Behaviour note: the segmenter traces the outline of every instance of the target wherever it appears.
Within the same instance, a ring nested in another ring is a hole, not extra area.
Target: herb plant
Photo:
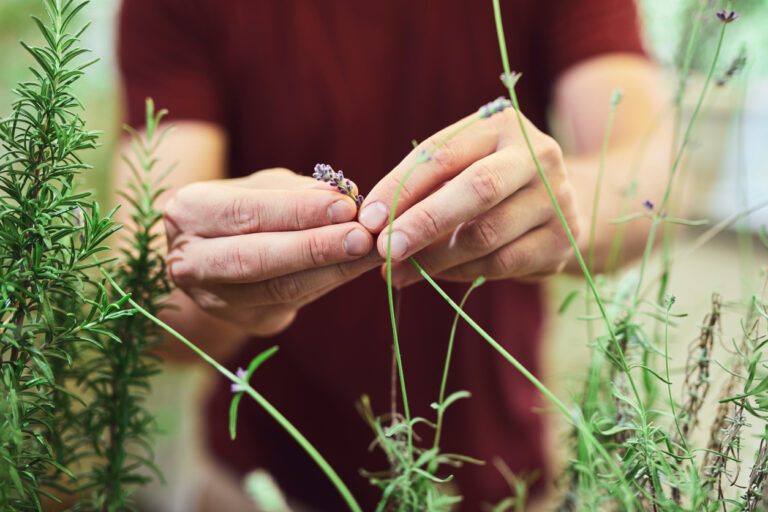
[[[89,194],[76,189],[77,174],[88,169],[79,156],[96,145],[96,133],[86,130],[72,87],[88,64],[76,64],[85,52],[78,43],[82,30],[71,33],[72,22],[85,4],[74,0],[43,0],[47,22],[34,18],[45,43],[40,47],[23,46],[34,57],[33,79],[20,84],[11,115],[0,121],[0,290],[2,297],[0,336],[0,511],[40,511],[46,499],[67,501],[74,510],[133,511],[132,492],[150,479],[145,469],[156,470],[152,461],[152,416],[142,407],[151,376],[162,370],[152,349],[165,333],[177,338],[231,381],[230,433],[235,438],[239,403],[245,395],[256,401],[300,444],[338,490],[351,511],[362,510],[347,487],[301,432],[248,383],[254,372],[278,351],[276,346],[258,355],[247,368],[230,371],[156,317],[169,290],[156,227],[162,215],[153,205],[163,189],[153,154],[166,132],[158,130],[163,115],[148,101],[146,130],[141,134],[131,130],[135,155],[127,160],[135,175],[125,198],[131,209],[129,239],[116,258],[106,259],[107,239],[120,228]],[[622,216],[615,222],[651,222],[651,230],[638,273],[619,279],[615,287],[593,277],[595,218],[586,259],[580,253],[525,131],[514,87],[521,75],[512,71],[507,58],[498,0],[492,0],[503,67],[502,82],[510,94],[480,107],[477,115],[428,151],[423,150],[394,195],[393,213],[404,182],[453,135],[508,108],[514,109],[524,139],[575,252],[586,281],[587,342],[593,351],[582,394],[572,404],[561,400],[464,312],[463,306],[482,279],[475,281],[459,304],[446,294],[413,258],[409,259],[429,284],[457,311],[445,351],[445,364],[434,418],[411,417],[398,336],[391,273],[390,239],[387,243],[387,283],[397,378],[404,411],[377,417],[365,396],[358,405],[390,467],[362,472],[383,493],[376,511],[450,511],[462,498],[445,490],[454,466],[485,463],[465,455],[440,452],[446,408],[470,393],[445,389],[459,316],[516,370],[529,379],[571,424],[569,466],[559,480],[563,492],[559,510],[752,511],[768,509],[768,365],[763,354],[768,337],[765,275],[741,304],[741,332],[729,336],[732,355],[728,361],[716,361],[712,349],[722,337],[723,300],[717,294],[684,363],[669,361],[670,330],[679,316],[667,279],[675,264],[668,226],[699,224],[667,215],[672,208],[673,186],[710,84],[714,81],[727,27],[739,18],[730,1],[718,12],[703,0],[692,25],[674,105],[675,139],[668,184],[662,198],[633,198],[630,185],[627,202],[644,200],[645,212]],[[692,116],[684,124],[680,104],[703,19],[709,15],[720,22],[718,44]],[[524,509],[527,480],[511,475],[500,465],[514,495],[491,508],[496,512]],[[318,164],[314,175],[360,203],[352,182],[327,164]],[[593,204],[599,203],[605,153],[620,95],[613,94]],[[750,421],[762,427],[760,446],[754,455],[741,452],[743,434]],[[661,276],[649,280],[648,263],[655,238],[662,238]],[[677,399],[670,378],[675,365],[684,369],[683,394]],[[737,214],[702,235],[702,243],[760,205]],[[719,366],[729,375],[717,394],[713,393],[712,372]],[[607,261],[611,269],[621,260],[621,228]],[[431,428],[434,434],[422,447],[413,432],[417,423]],[[706,401],[718,402],[714,418],[705,422],[701,412]],[[736,479],[741,464],[751,467],[743,484]],[[743,62],[724,71],[728,81],[743,66]],[[564,299],[565,310],[578,292]]]
[[[35,61],[32,80],[20,83],[11,115],[0,122],[0,205],[0,260],[2,267],[2,322],[0,338],[0,511],[42,510],[46,500],[74,503],[77,510],[120,511],[133,509],[130,496],[135,487],[148,479],[138,471],[147,466],[153,468],[151,449],[152,416],[140,404],[149,387],[149,377],[158,371],[157,358],[146,351],[160,336],[152,323],[125,306],[127,298],[113,299],[97,267],[103,266],[150,311],[159,311],[159,300],[169,289],[153,228],[162,215],[152,205],[161,191],[151,171],[156,162],[150,157],[157,140],[153,131],[163,114],[156,116],[149,102],[146,139],[134,134],[140,168],[128,199],[133,209],[133,238],[120,259],[98,259],[107,250],[106,239],[120,228],[111,219],[115,210],[104,215],[90,193],[77,190],[78,174],[90,168],[81,160],[81,153],[96,146],[97,133],[85,129],[81,106],[71,89],[90,63],[77,63],[87,51],[78,45],[85,27],[72,33],[72,24],[87,2],[44,0],[43,6],[48,22],[33,17],[45,43],[40,48],[21,43]]]

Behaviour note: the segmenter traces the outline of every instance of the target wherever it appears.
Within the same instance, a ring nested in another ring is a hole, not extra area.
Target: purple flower
[[[246,390],[246,386],[244,384],[236,383],[231,383],[231,392],[234,393],[242,392]],[[247,376],[247,371],[241,367],[237,367],[236,374],[237,378],[244,381]]]
[[[81,226],[83,222],[84,213],[82,208],[78,206],[73,210],[74,216],[74,225],[77,226]]]
[[[716,13],[717,18],[724,23],[730,23],[738,19],[739,15],[732,10],[728,12],[725,8]]]
[[[650,200],[646,200],[642,203],[645,208],[649,210],[653,210],[654,209],[654,205]]]
[[[521,77],[521,73],[516,71],[512,71],[508,74],[503,72],[500,76],[500,79],[506,88],[513,88]]]
[[[426,150],[422,149],[421,148],[418,155],[417,160],[419,163],[431,161],[432,160],[432,156],[428,154],[427,154]]]
[[[313,177],[318,180],[335,186],[340,192],[352,198],[358,207],[363,203],[363,195],[354,195],[354,185],[349,179],[345,178],[341,170],[337,172],[328,164],[317,163],[314,169]]]
[[[502,96],[495,100],[484,105],[478,110],[479,118],[486,118],[490,117],[494,114],[503,111],[503,110],[512,106],[512,104],[509,100]]]

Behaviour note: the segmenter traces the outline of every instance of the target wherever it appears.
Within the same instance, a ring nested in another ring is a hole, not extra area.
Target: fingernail
[[[334,202],[328,207],[327,212],[328,217],[331,223],[336,223],[348,221],[352,219],[354,214],[349,204],[345,201],[340,200]]]
[[[388,213],[387,209],[382,202],[374,202],[363,209],[359,216],[359,221],[363,226],[372,231],[381,228],[386,222]]]
[[[343,243],[343,248],[346,253],[351,256],[361,256],[367,253],[369,249],[369,238],[365,233],[358,229],[354,229],[345,236]]]
[[[395,231],[391,233],[390,250],[390,254],[392,258],[397,259],[403,257],[406,253],[408,249],[408,242],[407,238],[403,232],[399,231]],[[384,239],[385,249],[387,244],[387,238]]]

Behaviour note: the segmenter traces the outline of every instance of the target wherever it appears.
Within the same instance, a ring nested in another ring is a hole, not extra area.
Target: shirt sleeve
[[[144,125],[145,99],[151,96],[158,108],[168,109],[172,118],[208,121],[219,124],[223,122],[223,96],[220,83],[222,74],[216,56],[215,19],[210,18],[211,13],[206,13],[202,2],[198,0],[123,0],[119,16],[118,61],[124,89],[125,117],[128,123],[136,127]]]
[[[636,5],[633,0],[549,0],[539,3],[539,16],[542,28],[538,31],[537,46],[542,52],[541,62],[545,83],[553,84],[560,74],[576,63],[605,53],[632,53],[641,55],[645,54],[641,39]]]

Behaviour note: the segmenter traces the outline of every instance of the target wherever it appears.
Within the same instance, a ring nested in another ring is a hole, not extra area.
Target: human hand
[[[373,247],[373,239],[370,233],[354,220],[358,209],[352,199],[311,178],[297,175],[286,169],[270,169],[255,173],[247,178],[199,182],[182,187],[167,205],[164,215],[168,244],[168,272],[173,281],[207,312],[235,323],[251,334],[264,335],[275,334],[289,325],[300,308],[338,286],[379,265],[381,261]]]
[[[568,238],[558,218],[523,137],[513,109],[509,108],[486,119],[481,119],[439,147],[428,160],[420,165],[406,181],[399,198],[392,227],[391,248],[393,284],[404,286],[420,279],[420,273],[405,259],[412,255],[431,276],[454,281],[472,281],[480,275],[490,279],[514,278],[531,279],[557,272],[563,268],[571,250]],[[361,206],[359,222],[373,233],[378,233],[377,250],[386,259],[388,232],[385,228],[395,192],[407,171],[452,132],[473,118],[468,117],[430,137],[417,147],[373,188]],[[524,118],[527,133],[571,230],[577,235],[579,221],[573,189],[568,177],[559,145]]]

